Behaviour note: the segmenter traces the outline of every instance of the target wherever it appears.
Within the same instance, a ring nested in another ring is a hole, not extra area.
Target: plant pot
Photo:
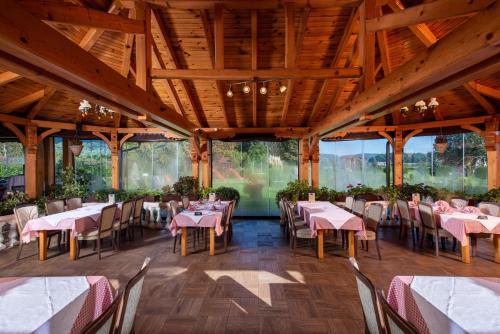
[[[435,143],[434,146],[435,149],[438,153],[443,154],[446,150],[448,147],[448,143],[440,142],[442,143]]]

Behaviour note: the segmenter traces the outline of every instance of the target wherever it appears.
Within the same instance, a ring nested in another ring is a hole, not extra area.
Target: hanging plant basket
[[[434,147],[437,152],[441,154],[442,154],[445,152],[449,145],[447,140],[445,136],[437,136],[435,140]]]
[[[83,148],[83,145],[80,143],[76,144],[70,145],[70,149],[74,156],[77,157],[79,156]]]

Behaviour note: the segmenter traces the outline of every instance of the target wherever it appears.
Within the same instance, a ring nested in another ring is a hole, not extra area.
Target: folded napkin
[[[481,214],[481,210],[479,208],[472,206],[466,206],[462,208],[461,212],[466,213],[468,213]]]
[[[449,203],[443,200],[439,200],[434,203],[434,209],[437,211],[442,212],[446,212],[450,211],[450,207]]]

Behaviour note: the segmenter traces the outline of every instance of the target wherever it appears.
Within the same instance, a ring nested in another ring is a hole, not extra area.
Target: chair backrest
[[[134,321],[142,290],[144,278],[149,268],[150,258],[146,258],[141,269],[127,284],[124,292],[123,299],[116,327],[118,334],[129,334],[134,332]]]
[[[481,211],[485,214],[495,216],[499,216],[500,214],[500,207],[498,204],[491,202],[480,202],[478,206]]]
[[[383,211],[383,205],[379,203],[371,203],[366,211],[366,213],[364,219],[365,225],[368,229],[373,231],[376,232],[378,228],[378,226],[382,217]]]
[[[415,326],[408,321],[401,317],[390,305],[385,298],[381,291],[377,291],[377,295],[383,318],[383,323],[385,324],[386,334],[417,334],[418,332]]]
[[[433,209],[431,205],[430,204],[419,202],[418,207],[422,222],[427,228],[435,229],[437,227],[436,226]]]
[[[293,212],[294,208],[294,204],[291,202],[287,201],[284,203],[287,217],[288,227],[294,237],[296,231],[295,220],[295,216]]]
[[[345,200],[345,207],[348,211],[352,211],[352,210],[354,203],[354,197],[350,196],[347,196]]]
[[[113,230],[113,226],[115,219],[116,214],[117,206],[116,204],[112,204],[102,208],[100,217],[99,218],[99,234],[105,233],[109,231]]]
[[[172,219],[177,213],[178,211],[178,205],[179,207],[178,201],[174,200],[170,200],[172,201],[169,201],[170,213]]]
[[[81,333],[84,334],[112,334],[114,333],[118,312],[118,308],[122,300],[122,295],[120,292],[115,298],[110,306],[96,319],[90,323],[85,326]]]
[[[52,200],[45,203],[45,210],[47,215],[50,215],[59,213],[64,212],[65,207],[65,203],[64,200]]]
[[[134,204],[133,217],[134,223],[140,223],[142,212],[143,205],[144,201],[144,197],[138,197],[134,199]]]
[[[450,205],[455,208],[462,208],[468,205],[468,201],[463,199],[457,198],[452,198],[450,202]]]
[[[208,200],[210,202],[215,202],[217,200],[216,195],[215,193],[209,193]]]
[[[128,201],[124,201],[121,208],[120,219],[120,224],[122,224],[129,223],[132,215],[134,202],[133,200],[126,200]]]
[[[70,198],[66,199],[66,205],[68,210],[72,210],[77,209],[82,207],[82,199],[78,197],[73,197],[75,198]]]
[[[31,204],[22,204],[24,205],[19,205],[14,208],[14,214],[19,232],[19,234],[21,233],[26,225],[27,222],[32,219],[38,218],[39,214],[37,205]]]
[[[398,199],[397,200],[397,206],[399,214],[399,218],[408,222],[412,221],[411,220],[411,216],[410,214],[408,202],[406,200]]]
[[[365,216],[364,215],[366,205],[366,201],[362,199],[356,199],[352,208],[352,212],[357,215],[361,217]]]
[[[183,196],[182,199],[182,205],[184,209],[188,209],[190,204],[190,202],[189,197],[185,196]]]
[[[371,334],[382,334],[384,332],[381,320],[381,314],[377,299],[375,288],[371,281],[366,276],[360,272],[359,267],[356,260],[353,257],[349,258],[352,265],[357,284],[358,292],[361,301],[362,309],[366,327]]]

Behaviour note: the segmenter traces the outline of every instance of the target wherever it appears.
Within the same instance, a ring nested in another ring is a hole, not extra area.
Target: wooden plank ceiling
[[[300,1],[286,9],[281,2],[265,2],[252,1],[252,6],[242,5],[243,1],[230,1],[222,5],[222,36],[216,29],[216,11],[210,1],[156,1],[148,1],[152,9],[151,26],[153,45],[153,69],[187,69],[191,70],[220,68],[216,61],[222,54],[224,69],[253,70],[290,68],[309,69],[340,68],[356,67],[363,63],[357,43],[360,29],[359,14],[355,1],[338,1],[339,6],[304,6],[305,1]],[[232,128],[313,127],[321,122],[330,113],[357,95],[360,89],[360,78],[347,78],[319,80],[306,78],[290,80],[278,79],[266,82],[267,94],[243,93],[239,81],[168,79],[153,79],[154,92],[164,103],[199,128]],[[78,108],[81,97],[61,89],[56,90],[15,74],[7,67],[0,71],[0,113],[26,118],[73,123],[81,119]],[[434,43],[467,22],[471,15],[445,19],[376,32],[375,55],[375,82],[379,81]],[[423,117],[414,114],[402,118],[398,111],[371,121],[364,125],[384,125],[407,124],[496,114],[500,105],[500,73],[437,94],[440,105],[436,113],[428,113]],[[45,21],[54,29],[127,78],[134,85],[137,73],[137,42],[132,32],[119,32],[116,25],[110,30],[91,28],[64,23]],[[134,1],[84,0],[73,0],[65,2],[125,18],[135,18]],[[111,127],[143,127],[142,122],[126,118],[102,119],[91,116],[83,119],[83,123]],[[406,8],[419,5],[424,1],[385,0],[377,9],[377,15],[396,13]],[[223,37],[223,49],[216,47],[216,39]],[[253,90],[261,88],[262,84],[248,82]],[[286,52],[292,52],[290,64],[286,64]],[[231,97],[225,95],[230,86],[235,94]],[[279,85],[287,85],[286,92],[280,92]],[[293,41],[286,42],[287,34],[292,34]],[[286,11],[291,15],[286,19]]]

